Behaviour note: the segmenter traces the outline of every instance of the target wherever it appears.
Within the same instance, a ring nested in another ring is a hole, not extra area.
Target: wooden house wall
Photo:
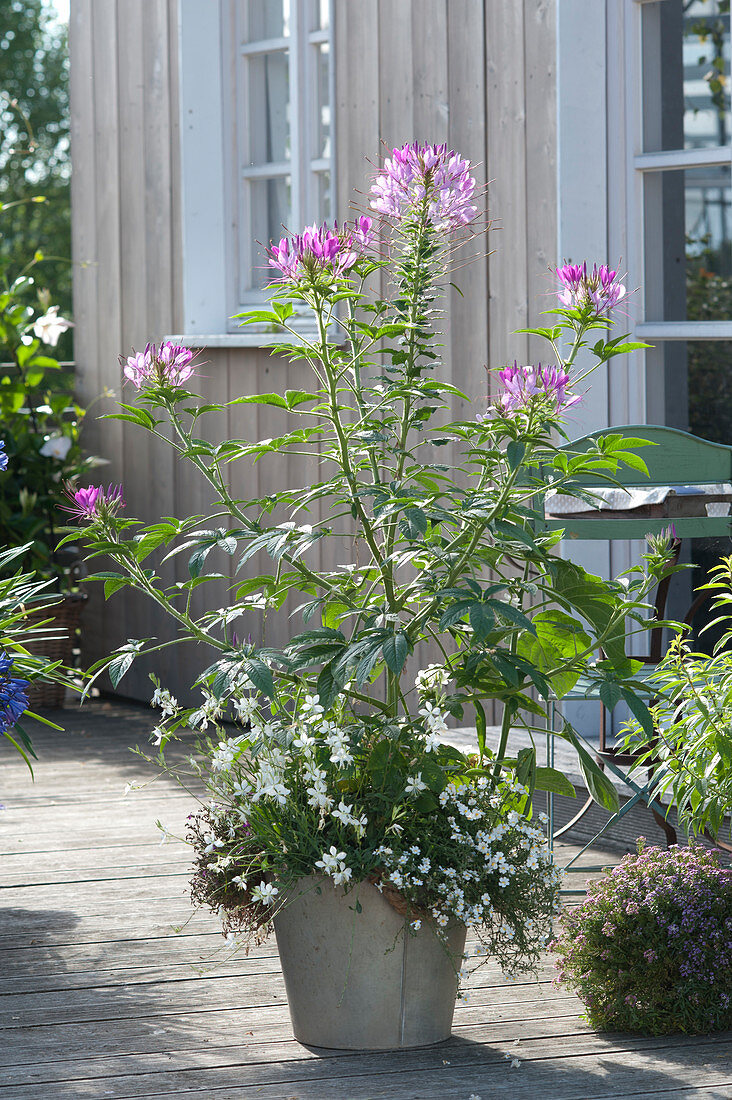
[[[549,0],[335,0],[337,196],[342,218],[353,199],[363,204],[373,166],[386,148],[411,140],[444,141],[474,162],[481,187],[488,182],[489,259],[480,238],[464,251],[467,263],[453,275],[464,295],[449,292],[444,374],[471,398],[453,409],[461,417],[485,410],[489,386],[487,368],[537,353],[526,337],[510,336],[510,330],[537,322],[556,242],[555,3]],[[176,0],[72,0],[70,22],[76,347],[81,399],[90,402],[106,389],[122,393],[118,354],[181,329],[181,248]],[[86,446],[110,462],[103,479],[123,483],[130,513],[150,521],[163,515],[206,511],[207,495],[188,467],[131,424],[89,420]],[[301,387],[305,370],[256,348],[233,347],[207,351],[199,383],[205,400],[227,400],[244,393]],[[85,615],[84,650],[89,661],[130,637],[160,636],[165,628],[153,605],[121,591],[105,605],[96,585]],[[200,655],[173,647],[148,664],[135,665],[119,688],[136,699],[150,697],[148,673],[153,666],[180,696],[200,665]],[[293,459],[232,470],[232,489],[243,497],[310,480],[318,474],[315,456],[308,467]],[[241,405],[208,429],[215,438],[273,437],[283,425],[277,410]],[[281,620],[268,626],[267,643],[283,642],[289,627]],[[225,583],[205,598],[216,607],[227,602]],[[258,623],[242,621],[236,632],[258,638]],[[323,564],[349,551],[343,546],[324,551]],[[105,396],[94,406],[98,412],[111,410],[113,401]],[[232,563],[224,561],[221,569],[230,576]]]

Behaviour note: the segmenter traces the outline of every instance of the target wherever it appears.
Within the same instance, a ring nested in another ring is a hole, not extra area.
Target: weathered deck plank
[[[213,917],[191,911],[187,896],[187,848],[176,841],[159,846],[155,818],[181,832],[192,802],[168,781],[123,795],[125,784],[146,778],[148,765],[128,752],[129,743],[144,742],[151,715],[142,708],[100,703],[83,712],[68,711],[69,734],[38,733],[39,761],[33,786],[19,759],[4,757],[0,776],[0,902],[0,1095],[9,1100],[66,1100],[176,1097],[208,1100],[467,1100],[468,1096],[580,1100],[644,1097],[732,1098],[732,1047],[729,1036],[644,1038],[595,1034],[581,1021],[579,1001],[554,987],[551,960],[541,966],[537,980],[506,981],[490,961],[469,982],[469,999],[456,1009],[453,1038],[446,1044],[425,1050],[373,1054],[307,1050],[291,1038],[284,988],[274,943],[266,943],[246,956],[226,952]],[[593,851],[582,858],[585,866],[613,860]],[[557,849],[561,861],[574,850],[564,844]]]

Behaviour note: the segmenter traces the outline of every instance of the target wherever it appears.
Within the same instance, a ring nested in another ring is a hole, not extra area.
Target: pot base
[[[450,1037],[457,986],[457,972],[462,961],[466,932],[465,926],[458,924],[447,930],[448,950],[426,924],[415,934],[372,884],[363,881],[346,893],[329,879],[315,877],[301,878],[274,919],[294,1035],[302,1044],[325,1049],[388,1050],[432,1046]]]

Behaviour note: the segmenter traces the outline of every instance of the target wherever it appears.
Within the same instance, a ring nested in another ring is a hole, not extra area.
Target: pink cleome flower
[[[281,239],[278,245],[271,243],[268,264],[282,274],[279,281],[296,283],[307,277],[318,279],[324,274],[330,279],[344,275],[356,264],[372,241],[372,219],[361,215],[350,229],[346,222],[340,230],[336,222],[331,230],[327,225],[307,227],[301,235]]]
[[[455,230],[471,222],[478,212],[473,202],[476,181],[470,174],[470,163],[443,145],[421,145],[415,142],[393,150],[391,158],[386,159],[382,169],[375,178],[371,188],[371,208],[389,218],[400,220],[414,215],[418,205],[426,200],[428,218],[437,229]]]
[[[594,313],[598,316],[609,313],[626,295],[626,288],[619,280],[618,272],[610,269],[607,265],[593,265],[592,273],[588,273],[586,262],[581,265],[566,264],[555,270],[561,286],[558,295],[561,305],[568,309],[576,309],[583,310],[590,306],[594,307]]]
[[[114,515],[124,504],[121,485],[114,486],[110,485],[106,490],[100,486],[90,486],[76,489],[71,485],[66,485],[65,490],[70,503],[63,508],[78,519],[92,522],[104,517]]]
[[[526,410],[534,398],[538,396],[548,399],[554,404],[556,413],[575,405],[581,400],[581,396],[566,392],[570,380],[569,375],[557,367],[547,367],[529,365],[520,367],[514,361],[514,365],[505,368],[499,372],[499,377],[505,388],[499,402],[503,412],[507,415]]]
[[[148,343],[144,351],[136,353],[127,358],[120,356],[124,374],[139,390],[148,384],[179,386],[193,374],[195,353],[192,349],[176,345],[168,341],[162,341],[159,348],[153,343]]]

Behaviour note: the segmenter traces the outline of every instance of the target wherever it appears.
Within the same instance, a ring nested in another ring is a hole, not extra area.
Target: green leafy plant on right
[[[732,1027],[732,870],[719,866],[718,853],[699,847],[646,848],[641,838],[637,854],[628,855],[599,882],[588,884],[588,897],[576,908],[563,910],[561,928],[554,947],[558,954],[559,982],[576,992],[584,1004],[588,1021],[597,1030],[632,1031],[654,1034],[678,1033],[701,1034]]]
[[[652,708],[653,730],[643,729],[637,721],[629,722],[626,733],[626,746],[639,756],[633,770],[645,773],[650,769],[651,793],[676,808],[680,824],[691,834],[709,833],[716,838],[722,832],[732,832],[727,816],[732,809],[732,633],[732,555],[723,559],[712,571],[710,581],[701,587],[712,592],[712,609],[719,614],[709,623],[709,629],[722,629],[712,656],[692,650],[681,633],[673,639],[665,656],[650,678],[648,683],[659,696]]]

